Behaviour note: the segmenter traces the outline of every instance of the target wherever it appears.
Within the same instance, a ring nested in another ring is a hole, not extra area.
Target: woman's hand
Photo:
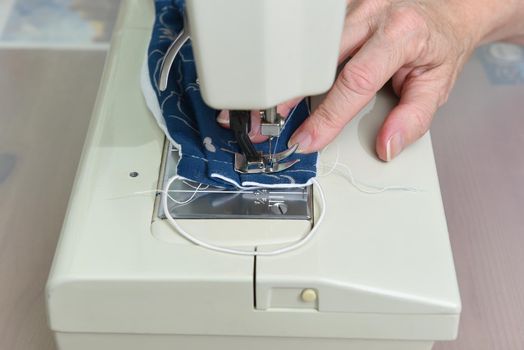
[[[380,89],[391,79],[394,90],[400,98],[398,105],[388,115],[377,136],[376,149],[378,156],[386,162],[396,157],[400,152],[427,132],[436,111],[446,101],[459,73],[474,50],[481,43],[494,40],[514,38],[524,33],[524,0],[349,0],[340,54],[340,62],[346,61],[348,57],[352,57],[342,70],[323,103],[317,108],[291,138],[289,145],[299,143],[299,152],[308,153],[322,149],[337,136],[347,123],[364,108]],[[279,107],[281,113],[285,115],[290,110],[293,102]],[[227,113],[223,112],[218,121],[227,124]],[[260,135],[253,137],[255,142],[264,140]]]
[[[352,56],[351,60],[346,64],[324,102],[319,106],[291,138],[290,144],[299,143],[301,152],[310,152],[320,150],[333,140],[346,124],[365,106],[391,77],[394,90],[400,98],[399,104],[388,115],[377,136],[376,149],[378,156],[385,161],[391,161],[406,147],[424,135],[428,130],[436,110],[445,103],[461,69],[477,45],[484,40],[495,39],[511,34],[511,18],[519,10],[522,17],[523,1],[471,0],[355,0],[349,1],[340,61]]]

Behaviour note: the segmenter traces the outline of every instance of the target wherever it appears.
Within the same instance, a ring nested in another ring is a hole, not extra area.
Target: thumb
[[[403,87],[399,103],[390,113],[381,128],[377,136],[376,145],[376,150],[380,159],[389,162],[399,155],[405,148],[419,139],[429,130],[434,115],[439,107],[444,103],[447,98],[448,86],[446,78],[431,77],[435,73],[427,72],[415,78],[406,80]]]

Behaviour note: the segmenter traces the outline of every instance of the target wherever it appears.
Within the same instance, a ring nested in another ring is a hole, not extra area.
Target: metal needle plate
[[[183,219],[265,219],[310,220],[313,214],[312,203],[313,190],[311,186],[301,188],[283,189],[266,189],[241,191],[237,190],[225,190],[220,188],[202,187],[189,204],[179,205],[174,202],[170,203],[170,213],[174,218]],[[178,160],[178,152],[168,144],[164,155],[162,180],[159,184],[159,188],[163,188],[167,180],[176,174],[176,167]],[[198,184],[187,182],[175,181],[172,186],[170,195],[180,202],[184,202],[192,196]],[[164,194],[157,196],[157,216],[164,220],[165,216],[162,207],[159,203],[161,198]]]

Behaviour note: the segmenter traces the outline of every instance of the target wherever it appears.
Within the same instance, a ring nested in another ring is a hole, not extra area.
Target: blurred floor
[[[31,43],[39,47],[43,41],[53,44],[46,35],[28,35],[22,30],[18,38],[29,46],[24,49],[0,49],[0,344],[0,350],[54,350],[54,345],[46,324],[43,290],[64,215],[105,58],[105,50],[70,50],[67,45],[75,46],[70,37],[58,39],[58,50],[31,49]],[[524,159],[521,148],[524,143],[524,86],[512,84],[492,87],[486,78],[471,86],[483,73],[481,59],[475,56],[464,72],[447,106],[440,111],[433,128],[433,138],[444,201],[464,305],[460,336],[456,342],[438,344],[434,350],[524,350],[524,198]],[[94,31],[102,35],[88,37],[79,36],[86,47],[105,42],[115,14],[104,13],[102,21],[104,30]],[[8,22],[11,36],[0,34],[0,41],[17,42],[12,34],[22,27]],[[107,10],[100,2],[57,0],[58,4],[89,3]],[[12,5],[12,0],[0,0],[0,31],[2,27],[2,11]],[[33,3],[43,4],[44,0],[14,0],[24,4]]]
[[[26,50],[0,50],[0,265],[0,350],[50,350],[55,348],[46,324],[45,308],[43,291],[61,226],[94,101],[105,58],[105,52]]]
[[[469,62],[459,80],[447,104],[439,111],[432,128],[433,141],[442,193],[462,298],[463,308],[459,339],[455,342],[438,345],[434,350],[524,350],[524,159],[522,147],[524,143],[524,70],[518,69],[524,65],[524,48],[520,48],[522,53],[518,64],[502,64],[495,66],[505,68],[498,74],[492,65],[486,65],[486,60],[495,57],[482,50]]]
[[[0,350],[54,350],[55,345],[46,323],[45,303],[43,291],[59,234],[96,95],[110,36],[118,9],[118,0],[0,0],[0,306]]]

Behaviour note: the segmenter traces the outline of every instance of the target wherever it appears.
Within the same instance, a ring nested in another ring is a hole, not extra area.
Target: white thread
[[[338,145],[336,145],[336,156],[335,161],[327,173],[317,175],[320,177],[325,177],[331,175],[335,170],[339,170],[343,175],[347,175],[349,178],[349,182],[359,191],[366,194],[380,194],[389,191],[419,192],[422,191],[414,187],[400,186],[388,186],[380,187],[372,185],[367,184],[355,178],[349,166],[340,162],[340,150]],[[326,148],[321,152],[323,153],[328,149]],[[346,171],[341,171],[340,168],[341,168]],[[322,155],[320,153],[319,157]]]
[[[339,164],[340,154],[340,150],[338,146],[337,144],[335,161],[333,164],[331,168],[327,173],[317,175],[320,177],[324,177],[328,176],[333,173],[336,169],[337,165]],[[320,153],[319,154],[319,158],[321,158],[322,154],[326,151],[329,146],[328,146]]]
[[[168,196],[171,200],[177,204],[181,205],[185,205],[191,202],[195,198],[199,191],[202,186],[200,183],[192,194],[188,199],[184,201],[180,201],[176,200],[170,195],[169,196],[169,192],[170,191],[166,192],[166,196]]]
[[[198,187],[194,187],[187,184],[195,190],[191,190],[193,191],[187,190],[169,190],[169,191],[157,189],[158,190],[139,191],[135,192],[130,196],[134,195],[155,194],[160,194],[160,193],[164,194],[175,203],[181,205],[181,206],[189,204],[195,198],[198,193],[207,193],[204,191],[200,191],[202,185],[201,183]],[[170,193],[191,193],[191,196],[187,199],[183,201],[180,201],[171,196]],[[124,196],[120,197],[113,198],[116,199],[125,198],[128,196]],[[210,188],[208,186],[204,188]],[[183,182],[188,184],[185,181]],[[210,193],[212,192],[207,192]]]
[[[367,184],[364,183],[354,178],[353,174],[351,170],[348,166],[344,164],[338,163],[335,167],[341,167],[345,170],[349,178],[350,183],[358,190],[363,193],[368,194],[380,194],[389,191],[393,191],[416,192],[421,192],[421,190],[412,187],[398,186],[389,186],[379,187]]]
[[[190,181],[183,180],[183,183],[189,187],[196,190],[200,188],[201,190],[205,190],[209,188],[211,186],[209,185],[205,185],[207,186],[199,188],[202,184],[201,183],[197,186],[194,185],[189,182]],[[174,191],[170,191],[173,192],[183,192],[180,190],[176,190]]]
[[[180,235],[192,243],[205,249],[227,254],[246,256],[274,256],[284,254],[298,249],[305,245],[313,239],[324,219],[327,206],[325,196],[322,187],[316,179],[312,179],[312,184],[316,186],[320,198],[321,206],[321,212],[310,232],[300,239],[282,248],[278,248],[270,251],[260,251],[256,250],[250,251],[230,248],[213,244],[199,239],[183,229],[173,217],[170,212],[168,203],[168,199],[180,205],[186,205],[192,201],[198,193],[210,193],[214,192],[223,193],[237,192],[240,193],[246,191],[205,191],[210,187],[207,186],[201,191],[203,184],[200,184],[196,187],[190,184],[182,177],[176,175],[169,179],[164,190],[137,192],[134,194],[151,193],[165,193],[161,200],[164,211],[167,220],[176,230]],[[355,179],[350,168],[346,165],[339,162],[340,154],[338,146],[337,147],[336,159],[330,170],[326,173],[319,175],[319,177],[325,177],[330,175],[340,167],[345,170],[351,184],[358,190],[367,194],[377,194],[389,191],[406,191],[417,192],[420,190],[409,187],[394,186],[378,187],[365,184]],[[195,191],[187,190],[169,190],[175,180],[180,180],[190,187]],[[173,198],[170,194],[172,192],[193,193],[186,201],[179,201]]]
[[[310,231],[302,238],[287,246],[270,251],[251,251],[235,249],[212,244],[199,239],[186,231],[180,226],[172,216],[169,210],[168,201],[169,196],[167,195],[162,197],[162,205],[168,222],[177,230],[179,234],[192,243],[206,249],[222,253],[245,256],[274,256],[284,254],[295,250],[303,246],[312,240],[317,232],[319,227],[324,219],[326,208],[326,201],[324,193],[321,186],[317,180],[313,180],[313,183],[317,188],[321,203],[321,211],[319,217]],[[169,189],[174,181],[183,179],[179,176],[174,176],[168,180],[165,191],[169,193]]]

